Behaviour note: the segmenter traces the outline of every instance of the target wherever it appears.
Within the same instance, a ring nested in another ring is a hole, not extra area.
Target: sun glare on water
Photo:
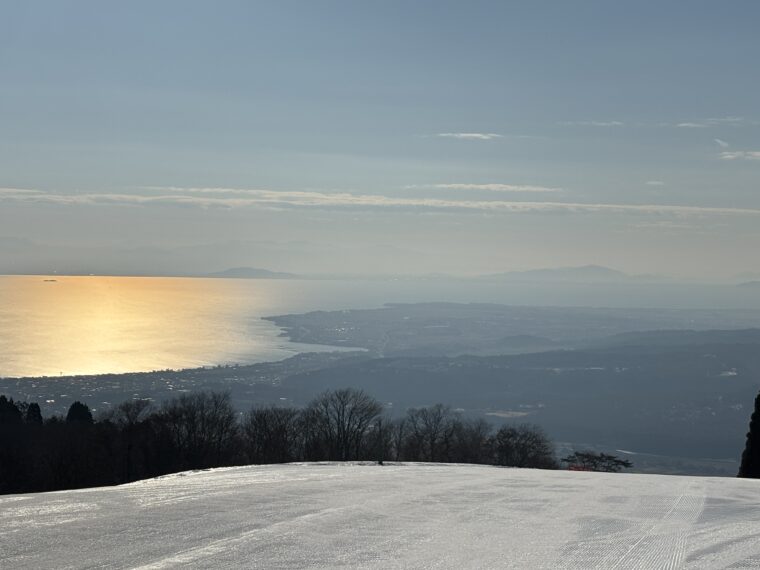
[[[249,360],[250,355],[267,348],[262,342],[277,343],[277,328],[254,317],[265,312],[271,290],[227,280],[168,278],[19,276],[0,278],[0,354],[4,355],[0,367],[0,376],[48,376],[109,373],[190,367],[223,362],[237,362]]]

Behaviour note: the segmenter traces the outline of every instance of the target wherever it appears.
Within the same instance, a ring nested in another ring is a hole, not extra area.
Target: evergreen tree
[[[22,415],[19,409],[12,399],[8,400],[5,395],[0,395],[0,424],[20,424],[22,421]]]
[[[749,428],[747,435],[745,448],[742,454],[740,467],[738,477],[755,478],[760,478],[760,393],[755,399],[754,407],[754,411],[751,416]]]
[[[43,420],[39,404],[35,402],[29,404],[26,410],[24,419],[25,423],[30,424],[42,425]]]
[[[93,420],[92,413],[87,405],[76,400],[69,408],[66,418],[66,423],[75,423],[73,422],[81,423],[92,424]]]

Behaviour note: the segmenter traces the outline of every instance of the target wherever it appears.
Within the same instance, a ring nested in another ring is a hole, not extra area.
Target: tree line
[[[539,427],[529,424],[505,424],[498,428],[483,420],[466,419],[447,406],[439,404],[407,410],[404,416],[394,419],[385,414],[382,404],[361,390],[345,389],[324,392],[303,408],[271,406],[254,408],[242,415],[234,409],[228,393],[208,392],[189,393],[156,406],[147,400],[129,400],[95,418],[86,403],[73,402],[66,415],[44,419],[37,403],[15,402],[0,394],[0,494],[57,490],[119,484],[185,470],[249,464],[268,464],[304,461],[406,461],[467,463],[550,469],[559,468],[552,442]],[[614,471],[631,467],[631,463],[608,455],[589,452],[577,452],[560,460],[572,469]]]
[[[526,424],[495,427],[486,421],[467,419],[443,404],[411,409],[401,418],[388,418],[379,402],[359,389],[343,389],[324,392],[303,408],[283,407],[255,407],[243,415],[234,410],[228,393],[200,392],[186,394],[157,406],[146,400],[130,400],[94,418],[87,404],[74,401],[66,415],[43,418],[37,403],[16,402],[0,395],[0,494],[34,492],[119,484],[185,470],[237,465],[281,463],[299,461],[408,461],[474,463],[520,467],[557,468],[553,444],[539,427]]]

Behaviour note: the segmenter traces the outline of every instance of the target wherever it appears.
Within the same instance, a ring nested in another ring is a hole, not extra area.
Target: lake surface
[[[510,283],[466,280],[414,281],[243,280],[182,278],[0,276],[0,377],[89,374],[182,368],[229,363],[249,363],[281,359],[302,351],[321,349],[288,342],[273,324],[260,317],[317,310],[379,307],[389,302],[451,301],[456,302],[491,302],[525,305],[760,309],[760,291],[721,286],[617,284],[595,285]]]

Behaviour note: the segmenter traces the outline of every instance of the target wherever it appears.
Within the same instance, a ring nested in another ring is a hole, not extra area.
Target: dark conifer
[[[754,407],[754,411],[751,416],[746,442],[745,448],[742,454],[740,467],[738,477],[755,478],[760,478],[760,393],[755,399]]]
[[[70,407],[65,420],[69,423],[75,423],[73,422],[81,423],[92,424],[93,420],[92,413],[87,405],[76,400]]]
[[[4,395],[0,395],[0,424],[20,424],[22,421],[22,415],[19,409],[12,399],[8,400]]]
[[[24,419],[25,423],[29,424],[33,424],[42,425],[43,421],[41,412],[39,404],[35,403],[30,403],[27,408]]]

